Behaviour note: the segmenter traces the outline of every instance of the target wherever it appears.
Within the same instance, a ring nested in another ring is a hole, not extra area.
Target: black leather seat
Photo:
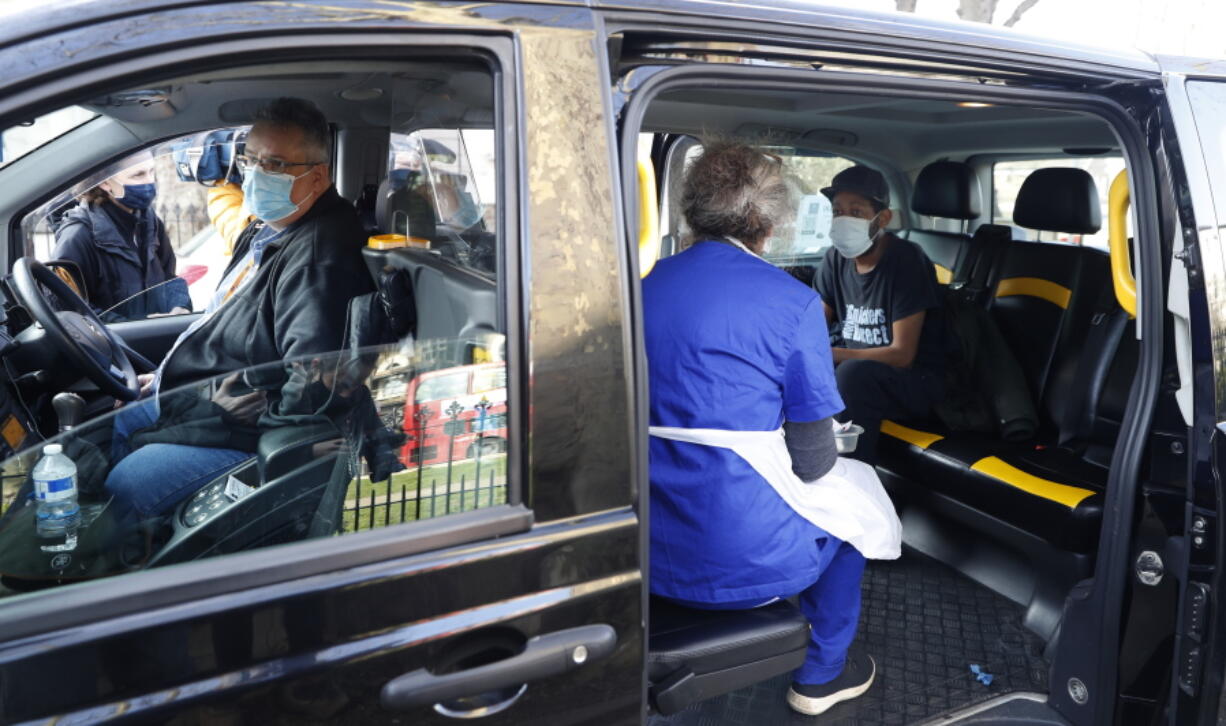
[[[379,186],[374,198],[373,218],[378,231],[384,233],[409,235],[434,241],[436,235],[436,220],[432,200],[419,190],[402,187],[394,189],[386,178]]]
[[[803,664],[809,639],[809,624],[796,606],[784,600],[750,610],[720,611],[690,609],[654,596],[650,604],[650,618],[648,664],[649,696],[653,709],[664,715],[676,713],[690,704],[746,687],[796,669]]]
[[[972,168],[962,162],[938,161],[929,164],[922,169],[916,180],[911,202],[911,210],[922,215],[967,221],[979,218],[980,186]],[[939,283],[950,284],[955,279],[968,280],[975,256],[969,234],[911,228],[902,232],[901,236],[919,244],[934,265]]]
[[[1098,250],[1069,245],[1014,241],[1006,245],[993,264],[990,312],[1022,367],[1041,419],[1035,440],[1010,444],[990,435],[951,432],[932,422],[885,422],[882,429],[882,468],[1032,535],[1062,550],[1087,553],[1095,546],[1101,522],[1108,463],[1136,365],[1135,329],[1112,297],[1108,255]],[[1100,224],[1099,199],[1092,177],[1080,169],[1040,169],[1027,178],[1018,196],[1014,220],[1031,228],[1081,234],[1097,232]]]

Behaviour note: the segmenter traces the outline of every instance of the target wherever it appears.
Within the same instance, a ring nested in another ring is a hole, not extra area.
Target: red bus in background
[[[410,381],[406,395],[403,429],[407,437],[400,456],[406,467],[428,466],[466,459],[506,452],[507,431],[506,365],[502,362],[460,366],[423,373]]]

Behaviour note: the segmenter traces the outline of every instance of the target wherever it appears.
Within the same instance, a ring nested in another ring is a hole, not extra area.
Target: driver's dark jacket
[[[103,313],[102,318],[108,322],[144,318],[153,313],[166,313],[177,307],[192,309],[186,281],[176,277],[176,258],[162,221],[150,210],[130,214],[107,202],[92,204],[82,202],[64,215],[56,230],[56,246],[52,257],[73,261],[80,267],[91,305],[101,312],[120,304],[114,311]],[[155,285],[159,287],[140,294]]]
[[[131,440],[136,447],[155,442],[187,444],[255,451],[261,429],[314,421],[340,413],[325,410],[325,405],[343,405],[338,397],[330,397],[328,389],[307,375],[315,359],[342,350],[349,299],[373,290],[373,282],[360,253],[366,236],[352,205],[330,187],[304,216],[267,245],[255,277],[173,350],[164,363],[159,393],[160,417],[153,427],[136,432]],[[267,393],[268,407],[256,426],[239,423],[208,398],[213,386],[195,386],[176,392],[181,386],[204,381],[218,382],[227,374],[242,370],[247,384]],[[262,223],[254,222],[238,237],[230,267],[241,263]]]

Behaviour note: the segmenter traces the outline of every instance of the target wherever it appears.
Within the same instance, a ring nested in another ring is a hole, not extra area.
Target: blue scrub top
[[[704,241],[659,262],[643,282],[644,332],[649,370],[650,424],[658,426],[756,431],[777,430],[784,421],[808,422],[832,416],[845,408],[837,390],[822,301],[812,289],[760,258],[724,242]],[[650,590],[657,595],[695,602],[720,603],[795,594],[816,581],[820,573],[818,541],[830,535],[795,513],[759,474],[731,450],[650,437]]]

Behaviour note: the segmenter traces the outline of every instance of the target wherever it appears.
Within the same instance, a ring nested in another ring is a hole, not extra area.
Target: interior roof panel
[[[473,110],[493,112],[493,77],[471,62],[345,61],[324,64],[313,62],[268,64],[167,80],[156,87],[173,88],[173,114],[167,115],[165,106],[127,106],[119,108],[85,104],[89,108],[117,119],[142,139],[212,127],[247,123],[252,110],[279,96],[296,96],[311,99],[332,123],[340,127],[405,126],[422,119],[423,125],[467,127]],[[359,88],[381,88],[381,97],[355,102],[339,97],[342,91]]]
[[[846,147],[800,141],[802,145],[851,156],[868,155],[892,159],[899,169],[914,169],[932,159],[988,153],[1026,153],[1056,151],[1064,147],[1085,146],[1116,148],[1119,143],[1106,123],[1087,115],[1022,106],[995,105],[983,108],[965,108],[948,101],[879,97],[857,94],[821,93],[788,96],[785,103],[768,103],[771,94],[727,89],[705,95],[705,103],[695,92],[669,93],[652,102],[644,118],[644,130],[698,134],[709,133],[731,134],[746,126],[776,130],[775,139],[790,139],[816,128],[850,132],[858,141]]]

